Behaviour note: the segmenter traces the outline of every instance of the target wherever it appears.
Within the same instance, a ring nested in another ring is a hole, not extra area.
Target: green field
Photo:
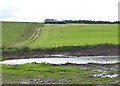
[[[71,45],[76,46],[89,44],[87,45],[90,45],[104,43],[109,43],[118,44],[118,25],[116,24],[87,24],[89,25],[85,24],[73,24],[57,25],[51,25],[47,24],[49,25],[44,25],[44,27],[43,27],[41,32],[37,40],[35,41],[30,44],[29,43],[29,47],[36,48],[39,46],[39,47],[46,48],[61,46],[67,46]]]
[[[2,74],[3,74],[2,77],[3,77],[2,81],[5,83],[9,82],[18,83],[22,81],[26,81],[30,82],[31,81],[36,80],[35,83],[58,83],[79,84],[112,84],[110,83],[114,82],[118,80],[118,77],[112,78],[102,78],[98,77],[94,78],[95,77],[90,77],[91,74],[98,74],[101,72],[96,72],[92,70],[96,70],[97,66],[93,67],[95,66],[88,67],[87,69],[77,66],[54,66],[47,64],[40,64],[30,63],[32,64],[15,65],[14,66],[10,65],[3,65]],[[110,72],[117,73],[118,73],[118,70],[107,70],[107,73],[112,73]],[[39,81],[43,81],[44,82],[39,82]]]
[[[3,22],[2,35],[2,39],[3,47],[14,47],[27,46],[31,48],[31,49],[44,48],[52,48],[60,46],[67,46],[68,50],[69,50],[69,46],[80,46],[74,49],[76,49],[82,46],[87,47],[93,46],[96,44],[105,44],[107,43],[118,44],[118,25],[116,24],[50,24],[44,24],[43,28],[41,23],[31,23],[11,22]],[[40,63],[42,64],[33,63],[29,63],[31,64],[13,65],[2,65],[2,82],[6,84],[8,83],[18,84],[23,81],[31,82],[33,85],[32,80],[35,84],[38,83],[55,83],[78,84],[110,84],[118,82],[119,75],[118,77],[112,78],[91,77],[90,75],[98,74],[102,74],[97,70],[102,70],[103,66],[99,68],[99,66],[85,66],[87,67],[73,65],[55,66],[48,64]],[[118,70],[112,70],[109,68],[108,70],[104,68],[107,74],[118,74]],[[67,47],[63,47],[62,51],[63,50]],[[5,48],[8,49],[9,52],[9,48]]]
[[[40,27],[40,24],[39,23],[35,23],[21,22],[2,22],[2,46],[4,47],[13,46],[17,44],[18,43],[24,42],[26,40],[33,34],[36,28]]]
[[[89,45],[100,44],[109,43],[118,44],[118,25],[116,24],[50,24],[44,24],[43,28],[41,27],[42,25],[38,23],[30,23],[12,22],[3,22],[2,27],[3,25],[2,32],[2,39],[3,47],[13,46],[18,47],[21,45],[23,46],[27,46],[31,48],[39,48],[37,47],[44,48],[48,48],[62,46],[71,46],[87,45],[85,44]],[[27,41],[34,40],[29,43],[25,42],[23,42],[27,40],[29,40]],[[38,28],[40,28],[42,29],[38,31]],[[31,35],[34,35],[32,38]],[[34,37],[35,36],[37,37]]]

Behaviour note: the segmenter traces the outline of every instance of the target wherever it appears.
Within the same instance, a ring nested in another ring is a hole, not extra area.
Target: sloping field
[[[43,28],[41,29],[37,29],[40,28],[42,25],[39,23],[17,22],[3,22],[2,25],[2,41],[3,47],[10,46],[21,46],[26,44],[31,48],[36,48],[40,47],[43,48],[47,48],[61,46],[67,46],[71,45],[76,46],[89,44],[90,45],[104,43],[111,43],[118,44],[118,25],[116,24],[45,24]]]
[[[20,44],[31,37],[34,32],[35,32],[36,28],[38,29],[38,28],[42,25],[38,23],[34,23],[22,22],[2,22],[2,43],[3,47],[13,46],[17,45],[15,46],[19,46],[19,44]]]
[[[46,24],[42,29],[42,30],[38,38],[33,42],[29,44],[29,47],[34,48],[40,47],[43,48],[47,48],[61,46],[67,46],[72,45],[74,46],[90,44],[90,45],[104,43],[109,43],[118,44],[118,25],[116,24],[67,24],[61,25],[63,24],[56,25],[58,24],[52,25]]]

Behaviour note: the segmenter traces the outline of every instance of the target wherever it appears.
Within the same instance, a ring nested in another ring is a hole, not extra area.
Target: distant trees
[[[59,21],[55,22],[43,22],[46,24],[65,24],[67,23],[62,21]]]
[[[58,21],[55,19],[45,19],[44,23],[47,24],[66,24],[66,22],[64,21]]]
[[[111,22],[109,21],[98,21],[86,20],[63,20],[67,23],[75,23],[88,24],[120,24],[120,21]]]
[[[67,20],[59,21],[55,19],[45,19],[44,23],[47,24],[60,24],[73,23],[86,24],[120,24],[120,21],[116,21],[112,22],[108,21],[100,21],[86,20]]]
[[[116,21],[112,23],[119,24],[120,24],[120,21]]]

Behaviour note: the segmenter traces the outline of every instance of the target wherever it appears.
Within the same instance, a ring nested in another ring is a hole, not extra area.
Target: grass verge
[[[35,48],[30,48],[27,46],[23,46],[19,48],[17,47],[2,47],[2,51],[5,52],[13,52],[26,51],[24,52],[31,51],[50,51],[54,52],[59,51],[57,52],[71,51],[76,51],[81,49],[85,49],[94,48],[100,46],[105,46],[103,47],[110,46],[115,46],[118,44],[105,43],[103,44],[99,44],[89,45],[85,44],[87,45],[73,46],[74,45],[66,46],[62,46],[50,48],[39,48],[41,47]],[[119,43],[118,46],[120,45]]]

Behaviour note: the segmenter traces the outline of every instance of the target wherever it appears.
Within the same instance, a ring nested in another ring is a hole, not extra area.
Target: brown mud
[[[119,54],[118,49],[119,46],[117,45],[106,45],[108,46],[104,45],[100,45],[102,46],[97,46],[93,48],[88,48],[76,50],[62,51],[61,52],[55,51],[39,51],[41,50],[37,51],[31,51],[23,52],[25,51],[13,52],[4,52],[2,53],[3,59],[3,60],[14,59],[20,59],[35,58],[42,58],[48,56],[46,57],[51,57],[51,55],[58,55],[56,54],[60,55],[73,56],[118,56],[118,52]]]

